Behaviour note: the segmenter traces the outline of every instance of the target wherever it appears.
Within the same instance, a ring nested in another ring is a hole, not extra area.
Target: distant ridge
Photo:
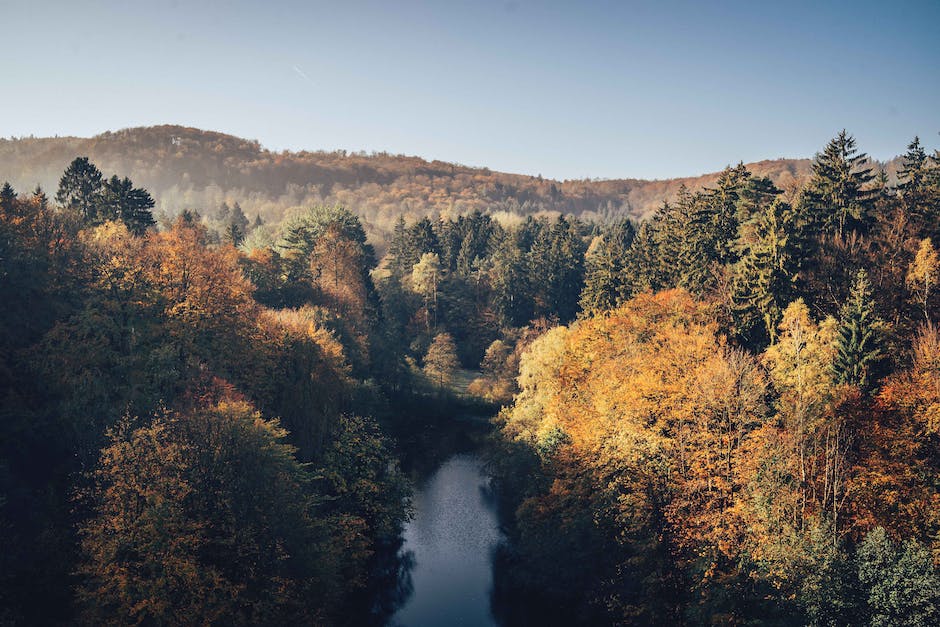
[[[478,209],[522,215],[557,211],[595,219],[647,216],[664,201],[674,197],[683,184],[692,190],[712,185],[720,172],[674,179],[554,180],[393,154],[335,151],[272,152],[263,148],[259,142],[221,133],[174,125],[165,125],[106,132],[90,138],[71,137],[0,139],[0,180],[9,180],[18,191],[29,191],[40,183],[51,197],[66,166],[77,155],[87,155],[106,174],[129,175],[135,183],[149,189],[157,201],[157,213],[173,215],[184,209],[211,210],[224,201],[238,201],[249,215],[261,214],[267,222],[278,222],[291,207],[320,203],[341,204],[358,213],[370,230],[386,233],[400,214],[410,217],[466,212]],[[767,159],[746,165],[755,175],[768,176],[785,191],[795,190],[810,173],[810,159]],[[890,175],[895,170],[893,161],[886,165]]]

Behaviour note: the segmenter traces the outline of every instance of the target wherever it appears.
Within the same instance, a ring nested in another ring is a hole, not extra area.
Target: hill
[[[257,141],[186,127],[166,125],[119,130],[90,137],[20,138],[0,140],[0,179],[9,180],[19,192],[33,189],[38,182],[52,195],[62,171],[75,156],[86,155],[107,175],[114,173],[130,176],[135,183],[150,190],[157,202],[157,215],[173,215],[188,207],[204,212],[218,207],[223,201],[239,203],[251,219],[258,213],[268,222],[278,222],[290,208],[318,203],[341,204],[358,213],[367,229],[381,239],[401,213],[410,218],[467,212],[477,209],[521,215],[546,211],[569,213],[586,218],[607,219],[625,216],[641,218],[652,212],[661,202],[674,196],[683,184],[694,190],[712,184],[719,173],[664,180],[555,180],[385,153],[333,151],[274,152],[263,148]],[[810,159],[776,159],[747,164],[754,173],[771,177],[783,190],[794,190],[810,171]]]

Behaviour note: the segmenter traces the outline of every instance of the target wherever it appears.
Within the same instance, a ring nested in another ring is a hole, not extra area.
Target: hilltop
[[[0,140],[0,179],[8,180],[21,192],[41,184],[52,196],[62,171],[75,156],[87,155],[103,172],[125,174],[154,194],[158,215],[173,215],[186,208],[208,211],[224,202],[238,201],[250,218],[259,213],[267,223],[278,222],[289,208],[320,203],[344,205],[359,215],[367,229],[380,237],[402,213],[407,218],[468,212],[477,209],[523,215],[541,212],[564,212],[585,218],[606,219],[628,216],[641,219],[677,193],[682,184],[694,190],[714,183],[719,172],[664,180],[619,179],[613,180],[555,180],[394,154],[335,151],[276,152],[265,149],[259,142],[221,133],[168,125],[109,131],[93,137],[17,138]],[[795,190],[810,171],[810,159],[771,159],[746,165],[753,173],[770,177],[783,190]]]

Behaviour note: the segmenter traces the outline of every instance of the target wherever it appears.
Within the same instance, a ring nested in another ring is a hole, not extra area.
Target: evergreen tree
[[[88,157],[76,157],[67,168],[60,180],[59,187],[56,197],[57,202],[65,208],[76,211],[87,223],[94,223],[98,218],[97,214],[102,188],[102,175],[96,166],[89,161]]]
[[[232,208],[228,223],[236,225],[241,233],[246,234],[250,223],[247,217],[237,201],[235,202]]]
[[[882,356],[881,339],[883,324],[875,315],[871,287],[867,274],[864,270],[859,270],[847,300],[843,305],[840,314],[836,340],[836,354],[833,364],[833,374],[836,382],[867,388],[870,382],[872,368]]]
[[[406,249],[407,255],[406,264],[406,268],[411,269],[413,265],[419,261],[424,253],[431,252],[441,255],[441,245],[435,232],[434,227],[430,220],[425,217],[418,221],[408,229],[408,243]]]
[[[37,185],[32,194],[40,209],[46,209],[48,205],[48,199],[41,185],[37,184]]]
[[[661,285],[658,279],[658,271],[657,260],[659,256],[656,243],[656,224],[652,218],[641,223],[632,242],[625,255],[624,274],[630,281],[624,283],[624,299],[628,299],[636,294],[644,291],[658,289]]]
[[[134,188],[130,179],[126,177],[121,179],[115,175],[104,182],[103,189],[100,195],[95,222],[110,220],[122,220],[130,231],[136,235],[141,235],[149,228],[155,224],[151,210],[154,206],[154,200],[147,191],[141,188]]]
[[[898,188],[901,204],[921,237],[934,237],[940,232],[940,172],[938,162],[928,157],[916,136],[909,145],[903,159],[903,164],[898,173]]]
[[[805,205],[813,224],[824,233],[842,238],[849,230],[863,230],[870,222],[869,212],[873,201],[872,192],[865,187],[873,180],[872,168],[868,166],[868,156],[857,151],[855,139],[844,130],[829,142],[822,153],[817,155],[813,164],[813,177],[804,198]]]
[[[534,309],[534,316],[556,316],[562,321],[568,321],[576,317],[584,273],[584,244],[574,224],[563,216],[559,216],[550,229],[542,229],[536,239],[528,255],[529,284],[533,289]]]
[[[582,313],[589,314],[610,310],[618,306],[628,298],[630,290],[624,270],[626,262],[626,254],[635,235],[635,230],[631,222],[623,221],[601,236],[596,237],[585,257],[585,280],[580,301]]]
[[[528,322],[532,315],[532,301],[526,268],[526,260],[524,252],[519,242],[523,236],[522,229],[514,231],[507,231],[500,237],[493,256],[490,271],[490,284],[492,292],[492,304],[502,327],[518,327]]]
[[[220,222],[226,222],[229,220],[231,213],[231,209],[227,202],[223,201],[218,208],[215,213],[215,219]]]
[[[410,270],[411,266],[407,266],[407,262],[409,257],[407,249],[408,245],[407,226],[403,215],[399,215],[394,228],[388,252],[388,256],[389,262],[388,266],[392,275],[399,279],[403,277]]]
[[[14,204],[17,195],[14,189],[9,182],[5,182],[0,190],[0,211],[10,215],[13,213]]]
[[[236,247],[240,245],[244,241],[245,235],[241,230],[236,222],[230,222],[224,234],[224,240]]]
[[[757,347],[773,341],[784,309],[794,298],[799,259],[794,246],[797,227],[795,213],[787,203],[775,198],[778,191],[767,178],[752,181],[742,195],[738,210],[740,222],[735,243],[735,254],[739,259],[732,268],[732,297],[735,305],[734,316],[738,334],[750,345]]]
[[[726,168],[719,177],[715,188],[707,190],[701,200],[695,223],[697,233],[704,242],[703,248],[709,260],[720,265],[726,265],[736,260],[735,242],[738,232],[738,223],[739,205],[746,190],[750,188],[749,184],[751,174],[742,163],[733,168]]]

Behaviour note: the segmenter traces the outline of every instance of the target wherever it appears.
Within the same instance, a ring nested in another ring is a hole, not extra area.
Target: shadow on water
[[[488,418],[451,408],[446,414],[424,410],[393,426],[402,469],[413,481],[415,488],[413,500],[414,518],[405,526],[399,547],[388,547],[377,568],[376,586],[372,598],[372,624],[398,625],[404,627],[433,627],[437,625],[498,625],[492,614],[493,563],[496,547],[502,538],[497,514],[498,500],[483,462],[483,451],[492,428]]]

